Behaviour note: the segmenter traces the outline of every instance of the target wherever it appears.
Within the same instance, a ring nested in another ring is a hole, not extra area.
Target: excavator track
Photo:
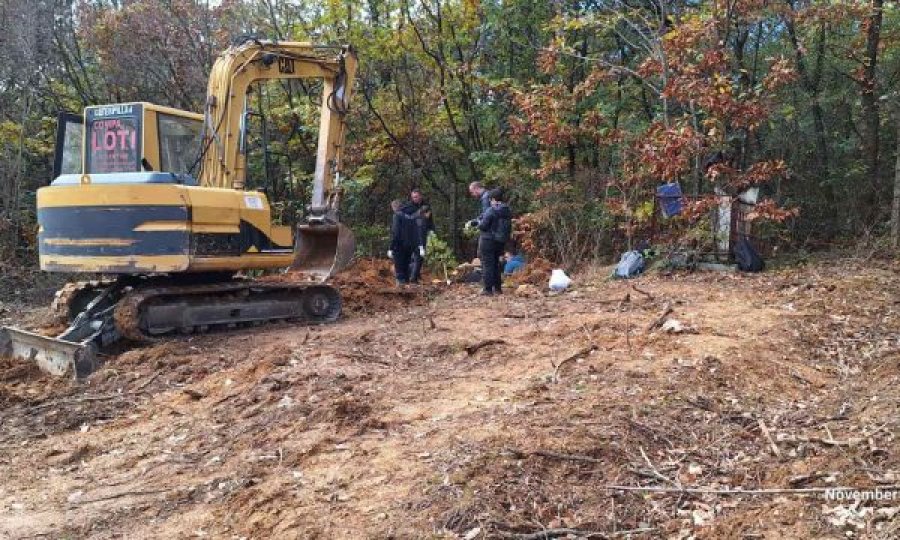
[[[231,328],[238,325],[284,320],[297,320],[312,324],[322,324],[338,320],[341,310],[341,301],[338,290],[324,284],[268,283],[234,281],[230,282],[194,285],[153,286],[136,288],[126,293],[116,306],[114,313],[115,326],[121,336],[131,341],[148,343],[157,342],[174,333],[202,333],[214,328]]]
[[[97,280],[91,280],[87,281],[78,281],[68,283],[58,290],[56,292],[50,307],[50,315],[62,322],[70,322],[78,315],[89,302],[94,297],[100,293],[104,288],[109,287],[112,283],[111,281]]]

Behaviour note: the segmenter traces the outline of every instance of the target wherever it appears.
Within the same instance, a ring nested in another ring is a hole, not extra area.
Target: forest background
[[[609,258],[645,238],[683,249],[703,249],[717,202],[759,186],[759,203],[745,216],[771,250],[810,250],[847,243],[896,250],[900,217],[900,64],[897,3],[876,0],[809,1],[799,0],[390,0],[326,1],[232,0],[0,0],[0,194],[0,255],[4,261],[35,264],[35,191],[51,180],[56,116],[95,104],[146,101],[202,113],[209,70],[220,50],[247,37],[354,45],[361,62],[346,142],[343,217],[356,230],[361,253],[377,254],[386,249],[389,201],[419,186],[434,206],[438,234],[459,257],[472,254],[461,227],[477,210],[466,189],[472,180],[506,188],[516,213],[519,241],[530,252],[569,266]],[[296,221],[306,200],[314,161],[320,88],[315,82],[265,83],[250,104],[265,122],[265,142],[261,120],[250,155],[250,184],[268,192],[280,221]],[[676,180],[689,198],[684,213],[676,220],[660,220],[653,204],[657,186]]]

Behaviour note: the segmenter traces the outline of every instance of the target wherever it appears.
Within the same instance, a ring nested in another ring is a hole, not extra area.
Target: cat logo
[[[285,74],[295,74],[295,69],[294,58],[282,57],[278,57],[278,68],[280,73]]]

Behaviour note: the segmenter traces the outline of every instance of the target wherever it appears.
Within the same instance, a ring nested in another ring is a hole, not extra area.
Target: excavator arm
[[[323,281],[351,262],[355,248],[355,239],[348,228],[340,224],[339,217],[341,157],[346,115],[357,66],[357,58],[352,48],[316,46],[308,43],[249,40],[224,52],[215,63],[210,74],[204,121],[203,157],[199,180],[203,186],[244,189],[246,177],[246,128],[248,93],[252,83],[265,80],[318,78],[323,81],[319,135],[311,199],[305,224],[298,227],[295,245],[295,261],[291,268]]]

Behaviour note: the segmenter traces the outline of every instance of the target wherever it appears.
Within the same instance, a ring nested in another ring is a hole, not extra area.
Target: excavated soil
[[[557,295],[478,297],[476,284],[420,293],[415,302],[402,295],[350,300],[351,314],[337,324],[315,327],[277,325],[179,339],[109,357],[104,367],[84,382],[52,379],[14,362],[0,363],[0,538],[399,538],[898,538],[900,498],[875,501],[828,500],[811,490],[839,486],[887,489],[900,483],[900,316],[900,263],[887,261],[832,259],[757,275],[699,273],[610,281],[579,274],[571,291]],[[365,263],[341,282],[347,297],[392,287],[381,263]],[[736,495],[718,492],[739,489],[783,491]]]
[[[546,287],[548,283],[550,274],[554,267],[550,262],[542,258],[537,258],[528,261],[521,270],[510,275],[509,280],[512,284],[519,285],[532,285],[538,287]]]
[[[328,283],[341,290],[344,312],[348,314],[370,314],[395,309],[404,305],[421,305],[427,302],[428,297],[436,287],[422,285],[398,286],[395,279],[392,261],[384,259],[362,258],[355,261],[351,266],[332,278]],[[262,281],[287,282],[304,282],[309,279],[303,273],[286,273],[272,276],[266,276]],[[423,275],[423,283],[429,283],[429,275]]]

